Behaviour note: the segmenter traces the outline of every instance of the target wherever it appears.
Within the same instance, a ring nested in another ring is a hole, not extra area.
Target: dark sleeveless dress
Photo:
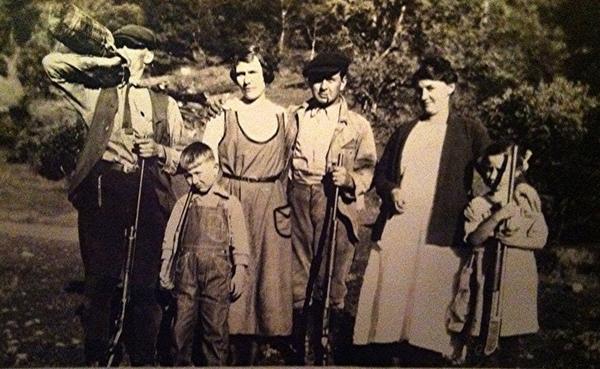
[[[225,110],[225,132],[218,149],[220,163],[225,179],[225,187],[240,200],[247,222],[249,237],[250,260],[247,289],[237,301],[231,305],[229,317],[230,333],[270,336],[290,335],[292,325],[292,251],[289,236],[281,225],[286,222],[280,211],[287,205],[286,193],[279,177],[286,168],[287,153],[285,141],[286,135],[283,114],[277,115],[278,129],[274,136],[263,142],[257,142],[246,135],[240,125],[236,111]]]

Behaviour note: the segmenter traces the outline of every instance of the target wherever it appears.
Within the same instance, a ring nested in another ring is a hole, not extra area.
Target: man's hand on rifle
[[[241,296],[244,291],[246,286],[247,276],[247,266],[243,265],[236,265],[234,274],[232,277],[230,285],[230,293],[233,301],[237,300]]]
[[[342,166],[338,166],[334,165],[332,168],[331,173],[333,183],[335,186],[347,189],[353,189],[355,186],[353,178],[349,174],[346,168]]]
[[[157,157],[162,160],[166,157],[165,147],[155,142],[153,138],[136,138],[134,142],[135,151],[140,157],[145,158]]]

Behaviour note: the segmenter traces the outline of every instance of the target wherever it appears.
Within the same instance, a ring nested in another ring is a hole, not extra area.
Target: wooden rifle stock
[[[126,312],[126,307],[129,300],[130,291],[129,288],[130,280],[133,270],[137,232],[139,220],[143,180],[145,168],[145,160],[142,158],[141,163],[140,175],[137,198],[134,224],[129,229],[127,233],[127,256],[123,268],[123,288],[121,298],[121,302],[120,313],[115,322],[115,332],[110,342],[108,354],[107,369],[112,366],[120,341],[121,336],[123,332],[124,323]]]

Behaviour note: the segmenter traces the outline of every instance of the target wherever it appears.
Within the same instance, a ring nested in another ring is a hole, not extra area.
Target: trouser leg
[[[304,302],[314,249],[315,229],[317,225],[313,224],[311,217],[311,195],[310,186],[294,184],[291,189],[289,199],[291,207],[292,240],[293,260],[292,266],[293,280],[293,294],[294,308],[302,308]]]
[[[309,223],[312,227],[311,251],[315,258],[311,258],[311,262],[320,264],[312,267],[318,268],[318,273],[315,284],[315,298],[323,300],[323,290],[326,280],[326,273],[331,245],[329,242],[333,228],[328,222],[331,216],[333,202],[326,193],[324,186],[319,185],[317,186],[310,186],[309,209],[308,213]],[[354,254],[354,247],[348,237],[347,229],[344,223],[340,221],[339,210],[336,221],[337,225],[337,231],[335,239],[335,250],[331,290],[331,305],[335,308],[343,309],[344,304],[344,300],[347,293],[346,278],[350,270]],[[303,202],[306,203],[306,197]],[[301,201],[300,197],[297,201]]]
[[[227,364],[229,344],[229,329],[227,320],[229,309],[229,294],[230,274],[231,268],[230,263],[225,256],[214,256],[205,259],[203,263],[205,266],[206,282],[200,292],[199,307],[199,323],[198,327],[200,332],[198,339],[202,353],[208,366],[223,366]]]
[[[305,357],[305,337],[306,329],[305,331],[306,318],[303,309],[299,308],[293,309],[293,323],[292,334],[290,338],[293,351],[291,361],[289,364],[294,365],[301,365],[305,364],[304,355]]]
[[[194,330],[197,324],[198,308],[198,292],[196,271],[194,259],[190,261],[190,255],[184,253],[177,262],[181,268],[176,277],[175,296],[175,315],[173,329],[173,360],[175,366],[188,366],[192,365],[192,347],[194,335]]]
[[[86,337],[95,342],[106,341],[114,321],[110,315],[112,301],[116,296],[116,283],[121,277],[126,254],[125,230],[134,222],[135,208],[139,186],[139,173],[130,174],[108,169],[100,165],[94,168],[80,189],[83,202],[79,203],[79,226],[81,251],[89,293],[89,310],[87,314],[90,328],[86,330]],[[153,176],[145,176],[142,191],[139,225],[136,233],[135,254],[130,280],[131,297],[127,315],[129,329],[123,332],[125,341],[128,335],[132,335],[128,349],[133,364],[153,364],[157,332],[157,320],[161,318],[154,294],[160,266],[160,252],[166,217],[158,202]],[[88,282],[99,278],[111,281],[110,293],[104,288],[97,289],[94,282]]]
[[[331,215],[332,207],[323,187],[319,185],[308,186],[296,184],[291,188],[290,201],[292,208],[292,242],[294,253],[294,307],[296,308],[294,324],[294,347],[298,355],[302,354],[309,363],[323,354],[320,344],[321,340],[323,305],[323,291],[329,254],[329,234],[332,230],[327,223]],[[337,219],[336,250],[332,277],[331,296],[332,319],[330,319],[330,327],[334,326],[344,305],[344,301],[347,291],[345,280],[351,267],[354,252],[354,248],[348,239],[346,227]],[[302,307],[307,294],[312,292],[314,300],[311,309],[303,313],[297,309]],[[309,337],[309,347],[305,347],[304,333]]]
[[[90,189],[82,188],[82,195],[90,199],[78,211],[78,226],[81,252],[85,274],[85,291],[86,301],[83,315],[84,341],[85,358],[88,365],[106,362],[110,337],[113,330],[114,321],[118,303],[118,292],[117,288],[120,278],[122,256],[124,220],[123,212],[115,212],[112,217],[108,217],[108,212],[103,208],[99,208],[89,193]]]
[[[173,325],[175,313],[175,302],[170,292],[168,291],[159,291],[159,304],[162,311],[162,317],[157,338],[157,361],[160,366],[173,366],[172,347],[173,346],[172,337]]]
[[[157,298],[157,284],[160,267],[160,259],[162,240],[166,223],[166,219],[157,198],[153,179],[148,171],[143,184],[138,225],[136,235],[135,251],[130,282],[131,286],[131,306],[128,315],[130,330],[127,331],[127,347],[132,365],[141,365],[150,366],[155,364],[157,340],[162,314]],[[138,176],[133,176],[131,188],[137,190],[139,185],[139,180]],[[131,222],[135,220],[135,211],[131,211]],[[136,193],[132,198],[138,198]]]
[[[155,365],[156,357],[156,345],[161,316],[161,311],[155,296],[155,290],[152,288],[132,286],[130,303],[127,308],[126,321],[126,332],[124,339],[130,360],[132,366],[151,366]]]
[[[306,345],[306,339],[308,331],[312,331],[312,319],[309,323],[309,317],[313,317],[308,312],[303,310],[307,291],[311,292],[313,286],[308,287],[311,271],[313,275],[313,282],[316,277],[315,265],[312,264],[316,244],[315,237],[322,224],[314,222],[311,213],[313,208],[311,186],[293,184],[290,193],[289,200],[292,212],[291,220],[292,228],[293,272],[293,298],[294,302],[292,343],[296,356],[295,360],[298,365],[312,362],[312,354]]]
[[[105,363],[107,359],[110,336],[113,328],[114,308],[113,303],[116,293],[119,280],[113,278],[88,275],[86,278],[85,294],[87,299],[86,307],[83,315],[84,329],[84,346],[85,360],[88,365]]]

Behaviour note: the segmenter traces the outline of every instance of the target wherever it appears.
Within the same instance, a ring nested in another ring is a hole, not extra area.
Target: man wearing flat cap
[[[139,187],[141,179],[141,199],[133,271],[130,277],[130,301],[128,305],[124,341],[132,365],[153,365],[155,361],[155,349],[161,314],[155,295],[160,265],[161,244],[167,219],[175,198],[171,184],[171,177],[177,169],[181,149],[196,137],[194,130],[185,126],[176,102],[169,97],[139,86],[146,66],[152,62],[156,38],[152,30],[136,25],[126,25],[113,33],[118,56],[100,57],[66,53],[52,53],[43,58],[43,65],[51,81],[57,86],[82,117],[88,128],[86,141],[71,178],[68,193],[69,199],[78,211],[78,222],[81,253],[84,266],[86,303],[82,318],[85,335],[85,358],[88,365],[105,364],[114,319],[113,312],[126,251],[124,233],[134,222]],[[107,73],[117,73],[122,79],[112,85],[105,84]]]
[[[303,72],[313,96],[293,113],[297,133],[292,152],[292,163],[289,199],[291,205],[293,261],[293,286],[295,317],[295,333],[304,319],[313,320],[310,316],[303,316],[302,310],[305,300],[309,279],[315,279],[312,306],[316,307],[308,315],[322,311],[325,268],[329,246],[326,223],[333,205],[334,188],[339,187],[339,191],[335,264],[333,272],[331,293],[332,321],[343,307],[347,290],[345,281],[351,265],[354,253],[354,245],[358,240],[357,214],[364,204],[364,194],[370,186],[376,161],[375,143],[370,123],[360,115],[349,110],[347,103],[342,94],[347,82],[350,59],[339,52],[324,52],[306,64]],[[342,162],[338,163],[338,157],[342,157]],[[315,353],[319,355],[317,346]]]

